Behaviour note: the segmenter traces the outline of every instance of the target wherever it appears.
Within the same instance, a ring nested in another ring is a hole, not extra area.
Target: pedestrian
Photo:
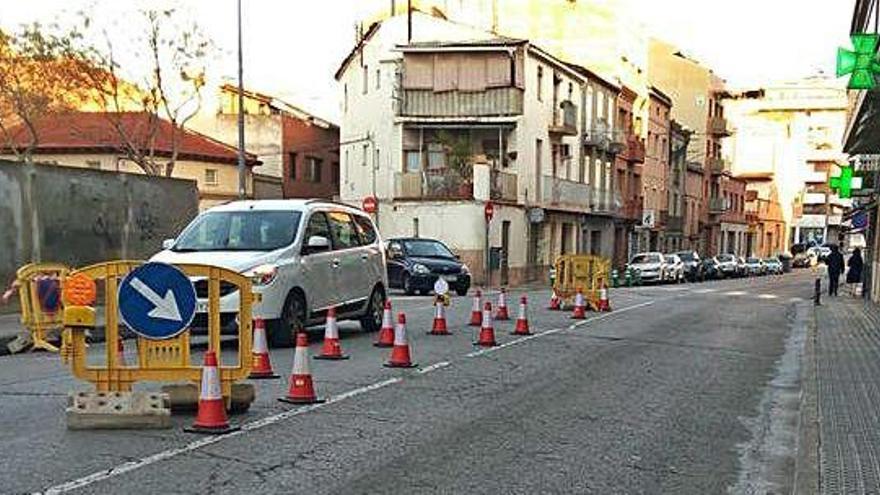
[[[826,257],[825,261],[828,270],[829,284],[829,296],[838,296],[839,279],[844,267],[844,259],[837,246],[833,244],[830,248],[832,252]]]
[[[850,288],[850,292],[853,296],[856,294],[857,286],[861,283],[862,279],[863,261],[860,249],[856,247],[847,263],[848,269],[846,276],[846,282]]]

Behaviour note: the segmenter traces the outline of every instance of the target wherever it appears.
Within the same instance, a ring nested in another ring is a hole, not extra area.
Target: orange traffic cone
[[[377,340],[373,345],[377,347],[392,347],[394,342],[394,330],[392,321],[391,304],[390,300],[386,300],[383,313],[383,322]]]
[[[571,319],[586,319],[585,310],[586,312],[585,304],[585,300],[582,292],[579,287],[576,294],[574,308],[573,313]]]
[[[548,310],[557,311],[561,310],[561,302],[557,295],[555,291],[553,291],[551,298],[549,303]]]
[[[496,346],[497,344],[495,337],[492,315],[491,303],[486,302],[483,309],[481,327],[478,340],[475,345],[486,347]]]
[[[399,313],[398,318],[398,323],[394,330],[394,343],[390,359],[384,366],[394,368],[412,368],[417,365],[411,362],[410,350],[406,334],[406,319],[404,313]]]
[[[309,369],[307,353],[308,349],[308,338],[306,332],[301,332],[297,334],[295,351],[292,370],[289,382],[288,396],[277,399],[280,401],[295,404],[311,404],[324,402],[324,399],[318,399],[313,386],[312,377]]]
[[[610,312],[611,310],[610,302],[608,298],[608,290],[603,280],[600,290],[599,299],[597,309],[602,312]]]
[[[201,387],[199,399],[197,416],[193,425],[184,429],[188,432],[214,434],[223,434],[240,428],[230,425],[226,413],[225,402],[222,396],[220,382],[217,357],[215,351],[209,350],[205,354],[201,380]]]
[[[272,370],[269,356],[266,336],[265,323],[262,318],[255,318],[254,323],[252,353],[252,370],[248,377],[250,379],[276,379],[281,377]]]
[[[515,328],[513,332],[510,333],[513,335],[531,335],[530,329],[527,317],[527,297],[523,295],[520,301],[519,313],[516,322]]]
[[[435,300],[435,316],[433,321],[432,330],[428,333],[432,335],[452,335],[448,330],[445,314],[445,306],[441,298],[437,297]]]
[[[325,331],[322,349],[322,353],[314,358],[316,359],[335,360],[343,360],[350,357],[343,354],[340,343],[339,338],[335,307],[330,307],[327,313],[325,327]]]
[[[506,297],[506,289],[501,287],[499,295],[498,305],[496,309],[495,320],[506,321],[510,319],[509,316]]]
[[[482,302],[482,294],[480,290],[476,290],[475,294],[473,298],[472,308],[470,321],[468,326],[480,326],[482,322],[481,306]]]

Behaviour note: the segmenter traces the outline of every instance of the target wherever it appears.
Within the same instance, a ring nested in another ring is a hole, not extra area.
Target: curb
[[[805,346],[801,380],[802,384],[802,392],[799,416],[793,486],[792,493],[820,493],[820,483],[818,470],[820,442],[819,427],[818,404],[817,357],[815,348],[818,335],[818,320],[817,315],[818,307],[812,306],[810,313],[812,317],[808,324]]]

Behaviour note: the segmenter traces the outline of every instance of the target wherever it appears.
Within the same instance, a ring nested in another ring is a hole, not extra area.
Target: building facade
[[[665,237],[668,215],[669,154],[670,148],[669,142],[671,123],[670,119],[672,100],[657,88],[651,88],[648,109],[648,122],[646,140],[646,152],[642,180],[643,215],[650,220],[641,228],[638,250],[643,251],[662,251],[667,249]]]
[[[617,267],[622,267],[629,262],[637,247],[636,230],[642,223],[643,200],[642,191],[642,177],[646,152],[643,139],[638,135],[638,130],[634,124],[634,105],[638,94],[623,85],[618,96],[617,104],[619,132],[625,143],[624,151],[616,156],[615,165],[615,178],[616,190],[622,200],[622,207],[616,223],[613,264]]]

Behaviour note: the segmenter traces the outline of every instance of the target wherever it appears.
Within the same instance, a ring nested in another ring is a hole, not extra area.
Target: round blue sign
[[[132,331],[145,338],[159,340],[175,337],[182,332],[190,325],[195,313],[197,299],[195,290],[192,283],[186,275],[175,266],[163,263],[149,262],[131,271],[119,285],[118,294],[119,309],[122,320]]]

